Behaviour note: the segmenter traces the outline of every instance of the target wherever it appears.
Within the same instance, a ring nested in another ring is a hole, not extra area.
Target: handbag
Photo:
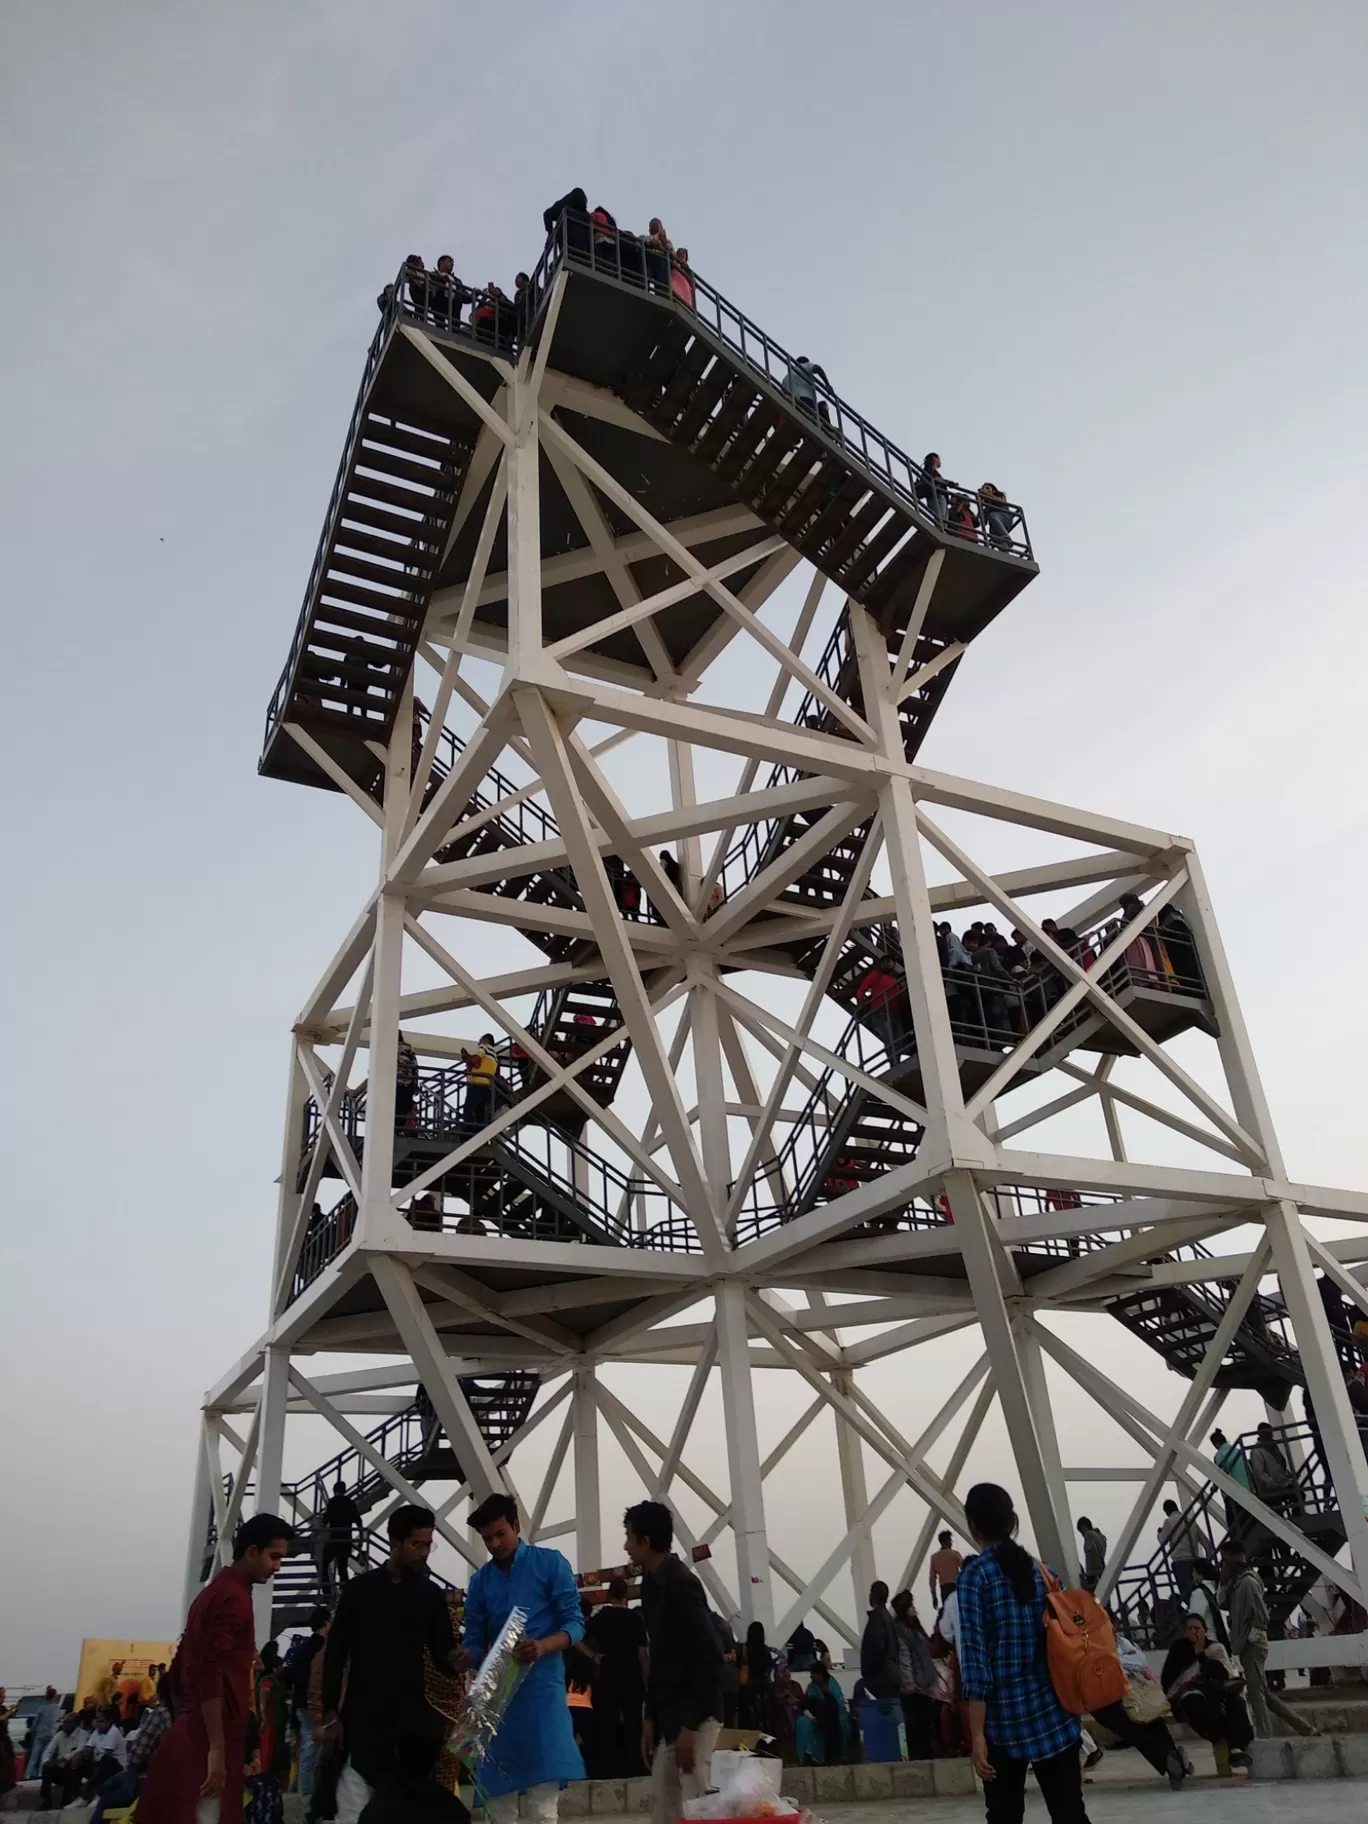
[[[1136,1723],[1143,1724],[1167,1719],[1170,1715],[1168,1699],[1157,1681],[1130,1674],[1128,1678],[1128,1688],[1121,1701],[1127,1715]]]

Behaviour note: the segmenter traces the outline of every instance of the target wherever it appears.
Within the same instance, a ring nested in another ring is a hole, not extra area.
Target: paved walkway
[[[1229,1781],[1195,1780],[1183,1792],[1173,1793],[1163,1781],[1142,1785],[1090,1784],[1085,1791],[1091,1824],[1199,1824],[1321,1824],[1339,1824],[1368,1815],[1368,1782],[1342,1781],[1257,1784],[1238,1777]],[[829,1824],[975,1824],[983,1818],[983,1799],[977,1797],[830,1807]],[[1048,1816],[1034,1783],[1028,1781],[1026,1815],[1029,1824],[1041,1824]]]

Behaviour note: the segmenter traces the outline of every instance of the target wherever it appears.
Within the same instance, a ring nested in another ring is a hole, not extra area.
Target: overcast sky
[[[351,806],[254,775],[264,709],[288,646],[382,284],[408,249],[451,253],[467,281],[508,280],[539,249],[541,209],[576,183],[634,227],[658,212],[700,271],[914,455],[935,446],[954,476],[993,479],[1026,505],[1043,574],[966,663],[925,754],[927,762],[1191,834],[1200,843],[1294,1176],[1362,1183],[1362,993],[1355,943],[1364,883],[1363,360],[1366,14],[1355,4],[929,5],[697,0],[688,8],[530,0],[515,10],[420,0],[275,5],[52,0],[5,8],[0,23],[0,227],[7,256],[0,358],[8,830],[5,1258],[0,1278],[5,1473],[0,1478],[0,1681],[71,1680],[80,1637],[176,1630],[196,1399],[263,1323],[288,1023],[368,886],[374,854]],[[799,1463],[772,1523],[796,1561],[813,1564]],[[1143,1397],[1171,1410],[1176,1384],[1139,1345],[1119,1352]],[[909,1373],[879,1383],[912,1430],[919,1398]],[[766,1435],[778,1435],[788,1393],[763,1398]]]

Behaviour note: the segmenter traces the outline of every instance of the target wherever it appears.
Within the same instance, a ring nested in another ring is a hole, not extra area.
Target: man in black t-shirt
[[[354,1824],[376,1795],[380,1802],[367,1814],[372,1824],[391,1815],[422,1824],[427,1820],[469,1821],[463,1805],[439,1788],[431,1776],[446,1733],[447,1723],[425,1697],[425,1653],[440,1672],[461,1672],[470,1665],[470,1657],[457,1643],[445,1594],[426,1574],[436,1517],[428,1510],[408,1505],[394,1510],[389,1519],[390,1558],[383,1566],[350,1582],[342,1593],[325,1646],[322,1688],[323,1742],[330,1753],[345,1752],[346,1760],[337,1782],[337,1824]]]
[[[331,1598],[337,1584],[345,1585],[350,1575],[350,1560],[353,1538],[360,1535],[364,1528],[363,1518],[355,1502],[348,1494],[344,1482],[338,1481],[324,1509],[323,1551],[320,1566],[320,1572],[325,1592]]]
[[[601,1750],[610,1764],[609,1778],[637,1777],[643,1770],[640,1756],[644,1691],[647,1661],[647,1634],[641,1610],[627,1607],[628,1587],[622,1578],[612,1578],[608,1585],[608,1602],[595,1609],[586,1627],[585,1644],[598,1661],[598,1674],[594,1689],[596,1728]]]

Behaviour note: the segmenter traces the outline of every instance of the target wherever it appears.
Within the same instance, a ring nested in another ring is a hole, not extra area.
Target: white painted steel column
[[[1061,1556],[1055,1565],[1069,1588],[1077,1587],[1080,1570],[1077,1547],[1079,1538],[1072,1514],[1047,1379],[1043,1353],[1034,1331],[1034,1321],[1028,1316],[1013,1316],[1011,1327],[1023,1375],[1023,1385],[1041,1455],[1042,1464],[1055,1518]]]
[[[182,1618],[201,1589],[201,1570],[205,1561],[209,1524],[213,1513],[205,1435],[206,1425],[204,1414],[197,1416],[194,1470],[183,1588]]]
[[[600,1568],[603,1562],[603,1542],[600,1483],[598,1407],[595,1391],[595,1369],[588,1367],[575,1370],[572,1398],[577,1568],[581,1573]]]
[[[267,1314],[268,1323],[274,1316],[274,1293],[284,1267],[284,1257],[292,1233],[299,1200],[297,1185],[301,1159],[304,1116],[309,1096],[308,1084],[299,1060],[296,1044],[292,1034],[290,1045],[285,1124],[282,1138],[274,1267],[271,1280],[271,1299]]]
[[[1318,1292],[1300,1210],[1291,1199],[1278,1199],[1265,1207],[1263,1217],[1282,1294],[1288,1312],[1322,1442],[1327,1469],[1334,1484],[1355,1574],[1368,1589],[1368,1467],[1326,1316]],[[1207,987],[1220,1028],[1219,1045],[1237,1118],[1265,1149],[1270,1173],[1284,1179],[1285,1166],[1200,864],[1194,852],[1188,856],[1189,881],[1178,902],[1192,924]]]
[[[508,629],[508,676],[529,679],[538,676],[542,650],[541,555],[539,477],[540,455],[536,396],[525,376],[513,381],[510,393],[510,420],[514,436],[507,453],[508,483],[507,521]]]
[[[265,1351],[260,1398],[254,1512],[261,1514],[280,1514],[285,1423],[289,1393],[289,1349],[272,1345]],[[270,1623],[272,1602],[271,1585],[258,1585],[252,1593],[258,1643],[263,1644],[272,1634]]]
[[[928,1120],[923,1148],[960,1166],[993,1163],[997,1149],[993,1139],[966,1112],[935,935],[910,781],[894,776],[882,788],[880,799]],[[1060,1525],[1000,1279],[1005,1263],[976,1182],[967,1170],[953,1170],[943,1180],[1008,1431],[1038,1549],[1055,1563],[1068,1563],[1066,1532]],[[868,717],[888,758],[902,762],[902,743],[885,641],[869,614],[852,605],[852,628]]]
[[[854,1536],[850,1565],[855,1616],[860,1616],[867,1606],[869,1589],[876,1576],[872,1537],[868,1530],[856,1530],[870,1506],[862,1442],[857,1433],[844,1423],[840,1414],[833,1411],[845,1517],[848,1532]],[[837,1370],[831,1376],[833,1386],[853,1403],[855,1395],[855,1376],[853,1370]]]
[[[723,1282],[716,1289],[716,1323],[727,1441],[731,1497],[731,1521],[737,1557],[738,1596],[742,1623],[760,1620],[770,1630],[775,1622],[764,1506],[763,1484],[749,1356],[749,1333],[744,1291],[739,1282]]]

